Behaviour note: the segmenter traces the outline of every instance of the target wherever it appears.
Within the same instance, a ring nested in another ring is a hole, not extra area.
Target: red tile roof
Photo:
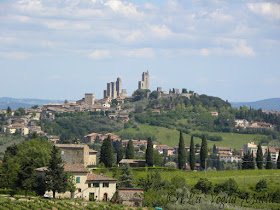
[[[117,181],[117,179],[105,176],[92,173],[87,175],[87,180],[90,181]]]

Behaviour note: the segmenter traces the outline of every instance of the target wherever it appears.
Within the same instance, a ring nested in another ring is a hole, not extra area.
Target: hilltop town
[[[252,109],[248,107],[233,108],[228,102],[216,97],[198,94],[191,90],[174,88],[164,92],[160,86],[156,90],[150,91],[150,77],[148,71],[143,73],[137,89],[130,97],[125,90],[121,78],[117,78],[115,82],[107,83],[102,99],[96,99],[94,93],[85,93],[85,97],[77,101],[66,101],[62,103],[54,103],[46,104],[42,107],[36,106],[14,110],[9,107],[0,111],[2,147],[6,152],[17,146],[13,143],[15,139],[20,138],[19,145],[23,145],[33,141],[29,147],[38,147],[38,141],[53,145],[60,150],[59,151],[65,172],[71,172],[75,181],[75,191],[56,194],[61,198],[77,198],[92,201],[104,201],[115,200],[116,196],[120,198],[122,204],[133,206],[142,206],[144,201],[143,195],[147,190],[143,184],[137,184],[142,188],[136,188],[131,185],[120,184],[123,178],[121,174],[112,176],[98,173],[98,169],[117,167],[116,171],[126,171],[129,175],[131,168],[161,167],[165,170],[178,168],[185,171],[216,171],[250,169],[255,168],[255,159],[257,167],[277,168],[279,164],[279,140],[280,116],[278,112]],[[46,165],[34,168],[37,178],[45,180],[49,169]],[[151,148],[153,160],[149,165],[147,151]],[[206,154],[208,158],[201,162],[202,152],[205,148],[206,140]],[[52,196],[50,191],[44,190],[44,196]],[[262,155],[261,166],[258,161],[260,151]],[[185,160],[180,163],[183,150]],[[190,154],[193,154],[193,161],[190,160]]]

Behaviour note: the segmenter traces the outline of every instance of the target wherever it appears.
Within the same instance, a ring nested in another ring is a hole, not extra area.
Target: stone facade
[[[90,149],[87,145],[79,144],[55,144],[55,146],[59,147],[61,151],[61,156],[64,162],[68,164],[82,164],[85,166],[92,165],[97,165],[96,158],[97,151]]]
[[[142,76],[142,80],[138,82],[138,89],[147,89],[151,88],[149,86],[149,72],[147,71],[148,72],[143,72]]]
[[[95,105],[94,104],[95,99],[95,95],[92,93],[86,93],[85,96],[85,104],[91,106]]]

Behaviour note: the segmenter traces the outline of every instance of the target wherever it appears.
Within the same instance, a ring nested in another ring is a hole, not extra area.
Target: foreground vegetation
[[[117,209],[115,210],[130,209],[126,207],[121,205],[109,203],[99,203],[89,202],[78,200],[67,200],[65,199],[61,200],[51,199],[53,200],[39,199],[38,198],[32,199],[22,198],[18,197],[12,198],[1,198],[0,196],[0,209],[2,210],[12,209],[16,210],[27,209],[55,209],[59,210],[68,209],[91,209],[102,210]]]

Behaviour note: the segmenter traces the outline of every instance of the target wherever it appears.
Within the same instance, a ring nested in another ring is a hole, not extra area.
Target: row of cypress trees
[[[180,169],[184,169],[187,161],[187,159],[184,141],[182,131],[180,131],[180,135],[178,153],[178,168]],[[208,156],[208,153],[207,140],[205,136],[203,136],[200,151],[200,165],[201,169],[204,169],[206,166],[206,160]],[[193,136],[191,136],[190,149],[189,158],[189,162],[191,170],[194,170],[195,168],[195,150],[194,145]]]
[[[110,135],[103,141],[101,148],[100,157],[100,162],[105,163],[103,164],[107,167],[112,167],[115,161],[114,150],[114,149]],[[118,148],[117,155],[117,163],[119,163],[123,158],[125,152],[125,158],[128,159],[133,159],[135,155],[135,153],[133,143],[131,140],[129,140],[125,150],[121,147]],[[154,162],[153,153],[153,146],[152,139],[148,138],[146,153],[146,162],[148,166],[153,166]]]

